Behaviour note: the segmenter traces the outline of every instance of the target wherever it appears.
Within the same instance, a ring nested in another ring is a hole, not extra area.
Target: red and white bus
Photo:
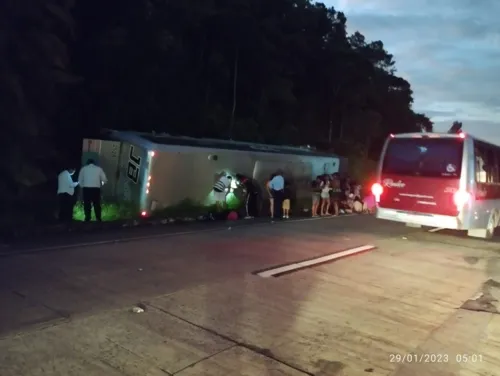
[[[405,223],[412,227],[428,226],[443,229],[467,230],[469,236],[490,239],[493,235],[495,228],[500,225],[500,178],[499,174],[500,154],[500,147],[477,139],[465,133],[453,134],[427,133],[411,133],[407,134],[390,135],[387,140],[383,149],[378,169],[377,180],[371,188],[377,202],[377,218]]]

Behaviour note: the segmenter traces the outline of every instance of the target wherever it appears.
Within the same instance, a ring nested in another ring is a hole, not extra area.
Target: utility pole
[[[236,47],[235,52],[234,66],[233,77],[233,102],[231,115],[230,122],[229,139],[232,139],[233,132],[235,120],[235,114],[237,102],[237,89],[238,71],[239,53],[239,49],[240,48]]]

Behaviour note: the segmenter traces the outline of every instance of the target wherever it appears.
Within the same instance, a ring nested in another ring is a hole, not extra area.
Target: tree
[[[428,117],[423,114],[417,113],[414,114],[417,126],[421,129],[422,132],[433,132],[433,123]]]
[[[29,0],[21,2],[14,0],[4,0],[0,6],[0,69],[0,123],[8,126],[4,137],[0,138],[0,150],[3,160],[9,160],[3,166],[3,183],[11,183],[8,188],[16,190],[20,187],[38,184],[47,180],[39,166],[53,153],[55,136],[52,122],[57,112],[60,98],[59,94],[66,85],[75,83],[79,80],[70,74],[70,61],[65,41],[71,38],[75,26],[70,13],[73,0]]]
[[[79,158],[82,136],[95,135],[103,128],[164,132],[186,136],[224,138],[271,143],[307,144],[341,153],[355,153],[366,158],[378,158],[383,143],[389,133],[432,131],[432,123],[425,115],[413,112],[413,94],[410,83],[397,75],[396,62],[381,41],[372,41],[359,32],[348,35],[346,29],[347,18],[342,12],[308,0],[163,0],[78,0],[26,0],[21,7],[19,0],[6,0],[0,6],[0,50],[6,58],[0,61],[0,121],[9,125],[12,135],[1,150],[13,160],[12,171],[39,164],[57,144],[68,145],[58,158]]]

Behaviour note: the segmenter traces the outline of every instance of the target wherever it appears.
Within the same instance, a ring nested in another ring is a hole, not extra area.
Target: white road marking
[[[283,273],[326,262],[357,254],[363,252],[375,249],[376,247],[373,245],[366,245],[334,253],[313,259],[295,263],[260,272],[257,275],[264,278],[268,278]]]
[[[427,231],[432,233],[434,232],[438,232],[443,230],[446,228],[434,228]]]
[[[20,249],[9,252],[0,252],[0,257],[5,256],[12,256],[26,254],[61,250],[87,247],[137,241],[151,239],[187,235],[228,230],[233,229],[230,227],[228,228],[224,227],[223,228],[207,229],[201,229],[194,231],[188,231],[148,235],[133,237],[127,237],[104,240],[100,241],[75,243],[35,248]],[[275,223],[289,223],[314,220],[346,217],[356,215],[354,214],[349,214],[336,217],[325,217],[303,218],[293,219],[280,221]],[[255,226],[260,226],[268,224],[266,223],[258,222],[256,223],[248,223],[248,225]],[[234,228],[243,228],[248,226],[243,225],[241,226],[237,226]]]

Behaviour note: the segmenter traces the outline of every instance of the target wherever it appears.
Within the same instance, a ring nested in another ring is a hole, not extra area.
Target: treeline
[[[346,18],[343,12],[304,0],[4,0],[0,5],[0,121],[4,128],[0,149],[6,163],[2,189],[17,191],[20,186],[33,185],[46,181],[55,161],[79,161],[81,138],[105,128],[163,132],[193,136],[236,139],[270,143],[309,144],[343,153],[355,153],[375,157],[388,133],[433,129],[427,116],[412,111],[412,91],[409,83],[397,75],[394,60],[381,41],[370,41],[361,34],[347,35]]]

